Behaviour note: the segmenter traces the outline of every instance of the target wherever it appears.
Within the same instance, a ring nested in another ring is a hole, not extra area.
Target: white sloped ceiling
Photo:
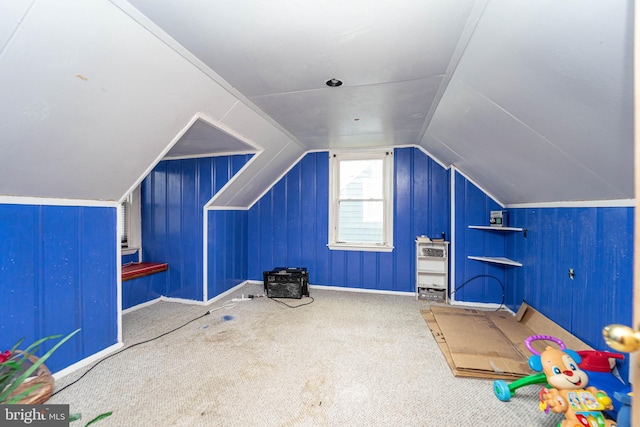
[[[632,58],[633,10],[631,2],[608,2],[596,1],[576,2],[537,1],[533,2],[489,2],[439,105],[423,139],[423,146],[446,162],[454,164],[506,203],[520,203],[633,198],[633,137]]]
[[[81,199],[120,200],[162,158],[254,151],[258,154],[214,201],[215,206],[248,207],[307,150],[385,146],[421,145],[444,165],[454,165],[505,204],[633,198],[633,134],[632,103],[633,1],[581,1],[405,0],[373,2],[363,0],[247,1],[198,0],[179,2],[166,0],[18,1],[0,3],[0,195]],[[330,78],[342,78],[344,85],[331,89],[323,83]]]
[[[193,120],[196,114],[224,128],[225,119],[243,113],[244,122],[233,124],[235,135],[254,134],[257,126],[268,137],[255,143],[262,156],[270,159],[284,146],[290,145],[291,139],[268,123],[252,110],[247,110],[237,98],[138,22],[108,1],[80,2],[70,0],[55,2],[37,2],[17,11],[7,23],[17,29],[7,36],[0,58],[0,91],[3,95],[0,108],[2,143],[0,147],[0,195],[80,199],[119,200],[138,182]],[[299,147],[290,156],[290,162],[298,157],[303,150]]]

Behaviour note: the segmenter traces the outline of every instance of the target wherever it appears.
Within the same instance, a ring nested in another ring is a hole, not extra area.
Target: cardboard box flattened
[[[432,310],[444,336],[452,356],[453,361],[458,368],[491,373],[520,375],[524,372],[528,372],[528,366],[523,356],[517,349],[491,321],[484,313],[476,310],[445,309],[433,307]]]
[[[533,373],[527,363],[531,353],[524,344],[525,339],[533,335],[551,335],[563,340],[568,348],[579,350],[591,348],[524,302],[516,316],[503,310],[499,312],[441,306],[432,306],[430,312],[424,311],[423,315],[454,375],[485,378],[516,379]],[[547,345],[555,345],[546,341],[535,342],[533,347],[541,351]]]

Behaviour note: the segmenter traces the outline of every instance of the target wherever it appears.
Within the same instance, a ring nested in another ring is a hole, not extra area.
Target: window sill
[[[339,244],[333,243],[327,245],[330,250],[355,251],[378,252],[392,252],[394,248],[393,246],[383,245],[375,245],[373,246],[361,245]]]

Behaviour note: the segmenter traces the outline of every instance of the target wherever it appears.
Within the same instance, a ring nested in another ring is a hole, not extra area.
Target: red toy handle
[[[540,353],[531,346],[531,343],[538,340],[551,341],[557,344],[560,348],[561,351],[566,349],[565,343],[558,338],[546,335],[535,335],[527,338],[524,343],[528,350],[535,355],[540,355]]]

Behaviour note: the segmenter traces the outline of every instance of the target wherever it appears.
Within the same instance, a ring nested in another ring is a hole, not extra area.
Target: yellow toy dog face
[[[537,367],[545,373],[548,384],[560,390],[572,390],[584,388],[588,383],[588,375],[577,365],[581,359],[578,354],[570,350],[563,351],[548,346],[545,351],[540,354]],[[579,361],[574,360],[575,356]]]

